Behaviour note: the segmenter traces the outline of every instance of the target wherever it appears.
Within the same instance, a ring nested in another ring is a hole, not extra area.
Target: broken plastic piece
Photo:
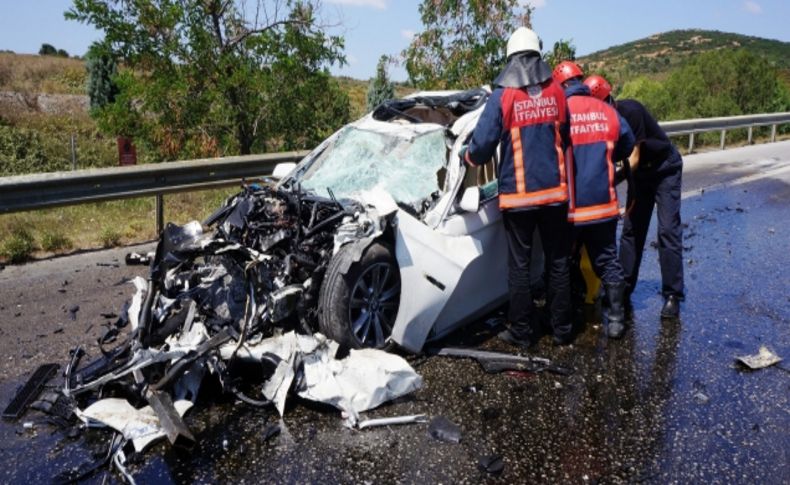
[[[461,439],[461,432],[459,427],[453,422],[442,416],[438,416],[430,422],[428,430],[429,434],[435,439],[446,442],[459,443]]]
[[[427,423],[427,417],[423,414],[417,414],[419,415],[400,416],[365,420],[358,423],[358,428],[361,429],[372,427],[383,426],[408,424],[423,423]]]
[[[757,354],[745,356],[740,356],[736,357],[736,360],[753,370],[760,369],[771,366],[782,361],[782,358],[777,355],[765,346],[761,346]]]
[[[38,367],[21,389],[17,393],[3,412],[3,418],[10,419],[18,419],[27,409],[30,404],[37,399],[43,387],[56,373],[60,366],[57,364],[45,364]]]
[[[478,469],[485,472],[490,474],[497,475],[501,474],[504,469],[504,463],[502,459],[502,456],[498,454],[486,456],[480,458],[478,462]]]
[[[271,322],[275,323],[281,321],[291,315],[296,308],[298,303],[301,298],[304,291],[302,285],[290,285],[274,291],[269,296],[267,308],[269,309]]]
[[[477,360],[486,372],[491,373],[497,373],[510,370],[534,372],[541,372],[545,371],[563,375],[569,375],[573,373],[573,369],[555,364],[550,360],[545,358],[495,352],[483,351],[474,349],[456,348],[443,348],[435,351],[435,355],[448,357],[469,358]]]
[[[186,448],[191,448],[195,442],[195,438],[183,422],[172,401],[168,393],[157,391],[149,391],[146,396],[151,406],[159,419],[160,424],[167,436],[170,443],[177,447]]]
[[[264,429],[263,434],[263,442],[267,442],[275,437],[280,435],[281,431],[281,427],[277,424],[270,424]]]
[[[132,252],[125,255],[125,260],[126,264],[130,266],[135,265],[149,265],[153,257],[154,253],[148,253],[144,255],[136,252]]]
[[[97,422],[110,427],[122,433],[126,439],[131,440],[137,452],[141,452],[150,444],[157,440],[166,436],[166,432],[161,425],[156,413],[150,405],[140,409],[136,409],[125,400],[117,398],[106,398],[94,403],[84,410],[75,410],[78,417],[88,424]],[[173,405],[178,415],[182,416],[193,406],[192,402],[184,400],[178,400]]]

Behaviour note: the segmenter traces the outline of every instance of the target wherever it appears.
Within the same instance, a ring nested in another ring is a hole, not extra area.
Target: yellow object
[[[594,304],[599,294],[601,284],[601,280],[596,275],[593,269],[586,247],[583,246],[581,254],[580,267],[586,285],[587,291],[585,299],[585,303],[590,304]]]

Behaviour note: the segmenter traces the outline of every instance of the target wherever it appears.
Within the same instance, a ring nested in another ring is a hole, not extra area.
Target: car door
[[[430,338],[439,337],[482,315],[505,302],[507,297],[507,247],[501,213],[498,206],[498,196],[496,175],[496,161],[494,160],[483,166],[468,168],[461,193],[468,187],[476,187],[480,192],[481,200],[478,212],[464,212],[456,208],[437,228],[438,233],[453,237],[470,237],[478,243],[481,250],[480,256],[468,264],[461,273],[453,293],[437,318]]]

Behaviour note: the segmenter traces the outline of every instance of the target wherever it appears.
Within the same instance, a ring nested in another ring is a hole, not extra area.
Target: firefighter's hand
[[[468,150],[468,145],[464,144],[460,149],[459,152],[459,158],[462,165],[466,163],[466,157]]]

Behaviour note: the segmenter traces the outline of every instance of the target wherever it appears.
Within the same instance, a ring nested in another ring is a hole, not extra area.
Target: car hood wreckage
[[[357,426],[360,413],[420,388],[422,379],[403,358],[382,350],[396,346],[418,353],[428,340],[440,338],[505,301],[504,241],[496,198],[495,175],[470,174],[458,160],[458,151],[473,130],[489,94],[485,88],[470,91],[422,93],[381,104],[373,113],[339,130],[294,167],[277,166],[275,174],[289,171],[278,183],[248,183],[203,223],[168,224],[160,237],[147,279],[135,277],[136,292],[113,328],[99,341],[103,356],[81,367],[82,349],[76,348],[66,369],[62,396],[85,424],[110,426],[118,431],[108,458],[129,481],[133,478],[124,471],[124,449],[131,442],[137,452],[164,435],[175,445],[192,443],[195,439],[180,418],[195,402],[202,382],[211,375],[226,392],[249,404],[275,407],[282,416],[288,393],[337,407],[349,426]],[[119,328],[129,326],[122,342]]]

